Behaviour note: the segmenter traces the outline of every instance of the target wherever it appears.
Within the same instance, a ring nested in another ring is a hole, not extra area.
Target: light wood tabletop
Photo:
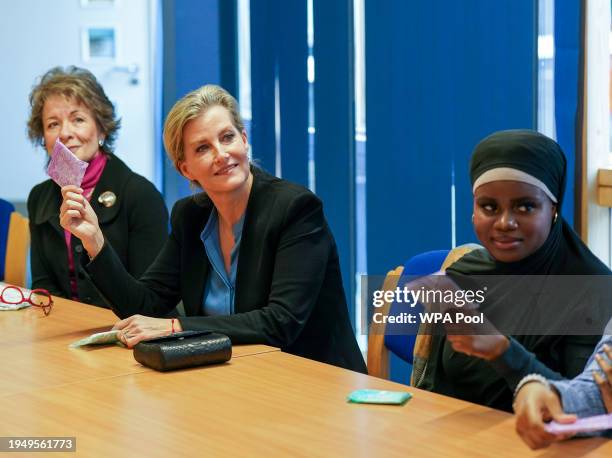
[[[125,347],[108,345],[76,348],[69,348],[70,344],[94,333],[108,331],[118,319],[111,310],[54,297],[55,304],[50,314],[46,317],[41,310],[33,307],[15,311],[0,311],[0,359],[3,363],[3,373],[7,375],[0,378],[0,397],[36,389],[41,389],[93,379],[111,377],[134,373],[152,371],[136,362],[133,356],[133,352]],[[232,358],[279,350],[265,345],[243,345],[232,347]]]
[[[567,441],[536,452],[531,452],[515,433],[513,417],[509,414],[287,354],[265,346],[234,347],[236,355],[229,363],[166,373],[151,371],[134,362],[130,351],[117,347],[102,347],[92,350],[74,350],[66,348],[69,343],[98,330],[109,328],[116,319],[110,311],[59,300],[50,316],[43,319],[39,311],[0,312],[0,328],[11,328],[0,339],[5,369],[1,378],[2,397],[0,415],[3,420],[0,436],[76,436],[76,453],[54,453],[50,456],[87,457],[130,456],[156,457],[231,456],[314,456],[521,457],[526,456],[553,457],[612,456],[612,442],[597,438]],[[404,406],[377,406],[346,403],[347,394],[361,388],[409,391],[415,396]],[[22,332],[16,332],[14,326],[21,323]]]
[[[116,456],[126,453],[130,456],[423,456],[491,457],[554,456],[611,456],[612,444],[604,438],[568,441],[537,452],[530,451],[514,432],[513,418],[509,414],[278,352],[272,352],[236,359],[226,364],[170,373],[138,373],[17,394],[3,398],[0,410],[3,418],[10,418],[3,429],[3,435],[72,436],[77,437],[77,452],[83,456]],[[359,388],[407,390],[415,396],[403,407],[348,404],[345,399],[349,392]]]

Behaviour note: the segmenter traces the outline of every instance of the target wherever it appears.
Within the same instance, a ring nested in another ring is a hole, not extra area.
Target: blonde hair
[[[92,73],[85,69],[74,66],[70,66],[65,69],[61,67],[54,67],[42,76],[39,83],[34,86],[29,96],[30,106],[30,114],[27,125],[29,139],[34,143],[42,144],[44,133],[42,114],[46,100],[52,95],[62,95],[69,99],[74,99],[85,106],[91,111],[100,132],[104,137],[104,143],[101,147],[102,151],[108,154],[113,151],[113,147],[120,125],[120,120],[116,116],[114,107],[100,84]]]
[[[180,173],[180,164],[184,161],[183,132],[185,125],[191,120],[203,114],[210,108],[214,106],[221,106],[225,108],[229,111],[234,127],[241,133],[244,129],[244,125],[239,113],[238,103],[232,95],[220,86],[210,84],[201,87],[189,93],[182,98],[173,106],[168,115],[164,124],[163,137],[164,145],[169,158]]]

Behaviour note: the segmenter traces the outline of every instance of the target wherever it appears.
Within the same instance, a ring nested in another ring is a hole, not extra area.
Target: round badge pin
[[[103,205],[103,206],[108,208],[113,206],[116,202],[117,198],[115,194],[111,191],[104,191],[98,198],[98,202]]]

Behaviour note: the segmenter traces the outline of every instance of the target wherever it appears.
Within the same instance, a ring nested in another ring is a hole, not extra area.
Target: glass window
[[[366,188],[366,121],[365,40],[365,22],[364,13],[365,9],[364,0],[354,0],[354,63],[355,117],[355,181],[356,253],[356,287],[355,304],[361,304],[361,276],[367,274],[367,239]],[[362,321],[361,317],[362,307],[357,306],[355,311],[356,331],[360,346],[364,350],[367,346],[367,338],[360,329]]]
[[[556,140],[554,84],[555,49],[554,34],[554,0],[539,0],[538,37],[538,131]]]

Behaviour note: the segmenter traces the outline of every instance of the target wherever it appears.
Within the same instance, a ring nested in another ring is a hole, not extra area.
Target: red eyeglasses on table
[[[25,290],[25,295],[23,290],[17,286],[0,284],[1,291],[0,294],[0,310],[2,307],[2,303],[14,306],[27,303],[32,306],[41,308],[45,316],[49,315],[53,305],[53,301],[51,295],[47,290],[43,289]]]

